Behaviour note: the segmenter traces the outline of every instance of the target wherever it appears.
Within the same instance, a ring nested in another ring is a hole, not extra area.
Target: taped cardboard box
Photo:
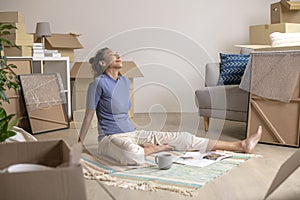
[[[250,26],[249,29],[249,41],[250,45],[271,45],[272,43],[270,39],[270,34],[274,32],[288,33],[299,32],[300,32],[300,24],[294,23],[281,23],[277,24],[267,24]]]
[[[32,47],[30,46],[19,46],[19,48],[15,47],[5,47],[4,50],[4,55],[7,57],[11,56],[18,57],[31,57],[32,55]]]
[[[33,43],[34,39],[33,35],[25,33],[22,34],[18,33],[11,33],[11,34],[3,36],[3,38],[12,42],[17,45],[24,46],[33,46]]]
[[[10,23],[18,22],[22,22],[23,24],[24,20],[24,15],[22,13],[15,11],[10,11],[6,12],[0,12],[0,22],[4,23],[7,22],[12,22]]]
[[[27,33],[26,28],[26,24],[24,23],[18,22],[20,23],[13,22],[9,22],[5,23],[1,22],[1,23],[9,25],[12,25],[16,27],[18,29],[10,29],[9,32],[12,33],[21,34],[25,34]]]
[[[270,12],[271,16],[271,24],[282,23],[286,23],[284,22],[291,23],[300,23],[300,2],[295,1],[281,0],[282,1],[272,4],[271,3],[271,8]]]
[[[8,143],[0,144],[0,169],[4,170],[11,166],[15,166],[15,164],[37,164],[44,165],[51,168],[43,170],[16,172],[8,172],[7,169],[4,173],[0,173],[0,187],[1,199],[6,200],[56,200],[86,200],[86,192],[81,167],[78,165],[69,166],[74,157],[70,156],[72,151],[74,156],[78,157],[63,140],[57,140],[53,141],[30,142]]]
[[[16,27],[18,29],[13,29],[9,30],[10,34],[6,35],[3,35],[3,38],[8,40],[12,42],[17,45],[22,46],[31,46],[33,45],[34,37],[32,34],[28,34],[26,30],[26,24],[23,22],[4,22],[4,24],[10,24]],[[0,21],[2,24],[3,22]],[[10,45],[5,45],[8,46]]]

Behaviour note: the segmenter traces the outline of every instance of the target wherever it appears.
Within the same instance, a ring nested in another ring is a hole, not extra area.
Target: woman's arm
[[[95,112],[95,110],[93,110],[87,109],[85,113],[84,119],[82,124],[78,140],[78,142],[83,142],[86,136],[91,123],[93,117]]]

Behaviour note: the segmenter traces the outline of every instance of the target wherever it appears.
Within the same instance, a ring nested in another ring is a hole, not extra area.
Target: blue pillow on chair
[[[220,77],[217,85],[229,85],[240,84],[241,79],[244,73],[244,71],[246,67],[250,57],[250,55],[236,54],[224,54],[220,53]]]

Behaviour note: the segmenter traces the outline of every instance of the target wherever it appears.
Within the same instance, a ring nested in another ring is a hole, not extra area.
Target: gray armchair
[[[248,105],[248,101],[249,93],[239,88],[239,85],[232,85],[216,86],[219,78],[219,63],[210,63],[206,65],[205,80],[205,87],[199,89],[195,91],[195,96],[196,106],[198,107],[199,115],[200,117],[204,117],[204,127],[205,131],[208,131],[209,123],[209,118],[216,118],[237,121],[245,122],[247,119]]]

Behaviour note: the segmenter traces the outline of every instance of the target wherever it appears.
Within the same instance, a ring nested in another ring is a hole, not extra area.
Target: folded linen
[[[288,33],[287,33],[274,32],[270,34],[271,45],[274,47],[291,46],[299,46],[300,44],[300,32]]]

